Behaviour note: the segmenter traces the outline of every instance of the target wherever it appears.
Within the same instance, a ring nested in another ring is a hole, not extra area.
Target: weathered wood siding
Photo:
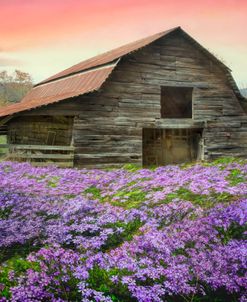
[[[208,121],[205,127],[205,159],[214,159],[218,157],[226,156],[230,156],[247,157],[247,116],[240,116],[236,117],[226,117],[220,118],[214,121]]]
[[[193,128],[204,127],[204,122],[226,117],[244,116],[245,114],[228,81],[225,71],[199,50],[179,33],[155,42],[123,58],[100,90],[86,95],[31,111],[27,114],[54,115],[67,115],[75,116],[73,133],[75,149],[75,164],[79,166],[111,166],[126,163],[142,163],[142,128]],[[189,120],[165,120],[160,118],[160,98],[161,86],[177,86],[194,87],[193,94],[193,118]],[[207,126],[203,133],[205,137],[205,144],[208,144],[207,157],[219,151],[212,149],[213,141],[217,145],[217,136],[221,144],[223,139],[221,135],[215,136],[218,130]],[[242,123],[237,132],[230,127],[227,131],[237,135],[235,143],[241,145],[242,136],[238,133],[246,131]]]

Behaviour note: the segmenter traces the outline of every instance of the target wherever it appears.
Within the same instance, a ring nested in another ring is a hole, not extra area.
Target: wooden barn
[[[197,160],[212,159],[223,156],[239,156],[243,157],[247,155],[247,127],[246,100],[240,93],[231,75],[230,69],[178,26],[173,29],[150,36],[81,62],[35,85],[20,103],[7,106],[0,110],[0,132],[7,135],[8,158],[14,160],[27,160],[42,165],[52,162],[62,166],[93,167],[107,167],[120,166],[127,163],[134,163],[146,166],[187,162]]]

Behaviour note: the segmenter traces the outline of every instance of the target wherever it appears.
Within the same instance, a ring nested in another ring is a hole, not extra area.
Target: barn
[[[31,91],[18,103],[0,109],[0,133],[7,135],[8,158],[12,160],[30,161],[37,165],[52,163],[62,166],[91,167],[114,167],[129,163],[133,163],[145,166],[187,162],[201,160],[213,159],[223,156],[236,156],[245,157],[247,153],[247,125],[246,100],[241,94],[232,76],[229,68],[196,41],[181,28],[177,27],[136,41],[79,63],[35,85]]]

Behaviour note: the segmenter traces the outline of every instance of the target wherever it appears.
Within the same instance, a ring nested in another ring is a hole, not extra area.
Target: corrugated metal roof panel
[[[0,117],[13,114],[19,112],[32,109],[37,107],[50,104],[58,101],[90,92],[99,89],[105,81],[117,64],[111,65],[107,66],[90,71],[84,72],[64,78],[48,83],[33,88],[24,98],[21,102],[11,105],[5,107],[0,110]]]
[[[80,71],[98,66],[111,62],[131,52],[143,47],[164,36],[180,28],[181,27],[177,27],[172,29],[158,33],[136,41],[130,43],[117,48],[112,50],[96,56],[87,60],[81,62],[50,77],[38,84],[37,85],[54,80],[58,78],[66,76],[70,74],[76,73]]]

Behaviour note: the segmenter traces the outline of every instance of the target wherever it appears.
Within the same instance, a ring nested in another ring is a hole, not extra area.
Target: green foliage
[[[122,284],[113,282],[111,279],[111,277],[118,275],[120,278],[129,274],[129,272],[124,270],[120,271],[115,269],[107,271],[103,269],[102,270],[99,266],[95,266],[89,273],[89,278],[87,282],[92,289],[99,291],[104,293],[106,297],[110,297],[114,302],[134,302],[137,300],[130,296],[127,286]],[[212,291],[212,289],[203,284],[203,287],[205,291],[205,295],[200,295],[176,296],[174,295],[170,296],[168,295],[164,297],[164,301],[173,302],[227,302],[225,301],[234,302],[238,302],[237,295],[233,293],[231,294],[227,293],[224,288],[222,288]],[[150,285],[154,283],[154,280],[150,280]],[[144,284],[147,285],[148,281],[147,279]],[[193,282],[197,282],[195,279]],[[197,285],[200,286],[200,284]]]
[[[16,256],[10,259],[0,266],[0,284],[4,284],[4,288],[0,294],[0,298],[1,296],[3,297],[10,298],[10,287],[17,285],[11,280],[11,279],[9,275],[13,272],[17,277],[21,275],[29,269],[33,269],[37,271],[41,270],[38,264],[39,263],[31,262],[30,262],[25,259],[20,257],[20,256]]]
[[[126,208],[126,209],[137,208],[142,204],[142,202],[146,200],[146,195],[148,194],[140,189],[133,189],[135,190],[127,191],[121,191],[116,194],[115,193],[115,197],[119,197],[121,199],[118,201],[112,201],[111,203],[116,206],[120,206]]]
[[[0,144],[5,144],[7,141],[7,136],[5,135],[0,135]]]
[[[125,171],[126,170],[130,172],[134,172],[137,171],[142,168],[140,165],[134,164],[126,164],[122,167]]]
[[[100,189],[99,189],[94,186],[92,186],[88,188],[83,192],[86,194],[92,194],[93,198],[96,199],[100,199],[98,200],[102,199],[101,194],[101,193]]]
[[[207,166],[220,166],[218,165],[226,166],[233,163],[244,164],[247,162],[247,160],[245,159],[233,157],[222,157],[217,159],[216,159],[210,162],[205,162],[204,165]]]
[[[175,256],[178,255],[183,255],[187,257],[189,256],[187,252],[186,253],[186,249],[190,248],[194,248],[196,243],[195,242],[191,240],[191,241],[186,242],[183,248],[182,247],[180,248],[176,248],[178,249],[174,250],[172,254]]]
[[[230,175],[227,178],[227,179],[229,182],[231,186],[235,186],[240,183],[246,182],[247,180],[246,174],[245,176],[242,171],[238,169],[234,169],[230,171]]]
[[[168,203],[172,201],[173,199],[177,198],[183,200],[189,201],[193,203],[195,205],[201,206],[203,208],[210,208],[214,206],[217,202],[229,202],[233,197],[231,194],[227,193],[217,193],[213,192],[209,195],[203,194],[196,194],[192,192],[186,188],[180,188],[180,189],[173,193],[168,194],[166,198],[163,202],[164,203]]]
[[[59,179],[61,178],[57,177],[53,176],[55,177],[50,178],[47,184],[48,186],[53,188],[57,187]]]
[[[32,242],[28,242],[24,244],[17,244],[10,246],[12,247],[1,248],[0,253],[0,264],[10,259],[19,258],[24,258],[31,252],[39,250],[40,246],[38,245],[33,245],[33,243]]]
[[[246,234],[247,230],[247,224],[243,225],[235,224],[237,223],[233,223],[226,229],[218,227],[217,230],[219,233],[219,237],[221,238],[221,242],[224,244],[227,244],[230,240],[234,239],[241,240],[246,240],[247,238]]]
[[[7,144],[7,136],[5,135],[0,135],[0,144]],[[4,158],[5,154],[6,154],[8,149],[6,148],[0,148],[0,159],[3,158]]]
[[[210,207],[212,206],[212,202],[208,202],[207,197],[209,196],[205,195],[196,194],[185,188],[180,188],[180,189],[173,193],[168,194],[164,202],[167,203],[168,203],[177,198],[183,200],[189,201],[196,205],[199,205],[203,207]]]
[[[87,280],[87,282],[92,289],[103,292],[105,296],[109,296],[114,302],[133,302],[137,301],[135,299],[130,297],[130,293],[129,293],[127,285],[119,284],[121,283],[116,283],[111,280],[111,277],[118,275],[119,277],[124,276],[129,274],[129,272],[125,270],[120,271],[115,269],[107,271],[103,269],[98,266],[94,266],[92,270],[89,273],[89,277]]]
[[[39,216],[44,217],[45,222],[46,221],[55,219],[59,219],[60,217],[60,215],[58,214],[49,214],[46,212],[42,210],[35,213],[37,214],[35,215]]]
[[[117,228],[121,228],[123,232],[116,232],[109,236],[105,244],[102,248],[103,252],[114,248],[122,244],[123,242],[132,240],[134,235],[137,234],[139,229],[143,224],[139,219],[135,219],[135,220],[128,223],[124,223],[118,222],[113,224],[109,224],[105,227],[112,227],[112,229],[116,230]]]
[[[7,219],[9,216],[11,212],[11,209],[13,208],[9,207],[8,208],[2,209],[0,207],[0,219]]]

